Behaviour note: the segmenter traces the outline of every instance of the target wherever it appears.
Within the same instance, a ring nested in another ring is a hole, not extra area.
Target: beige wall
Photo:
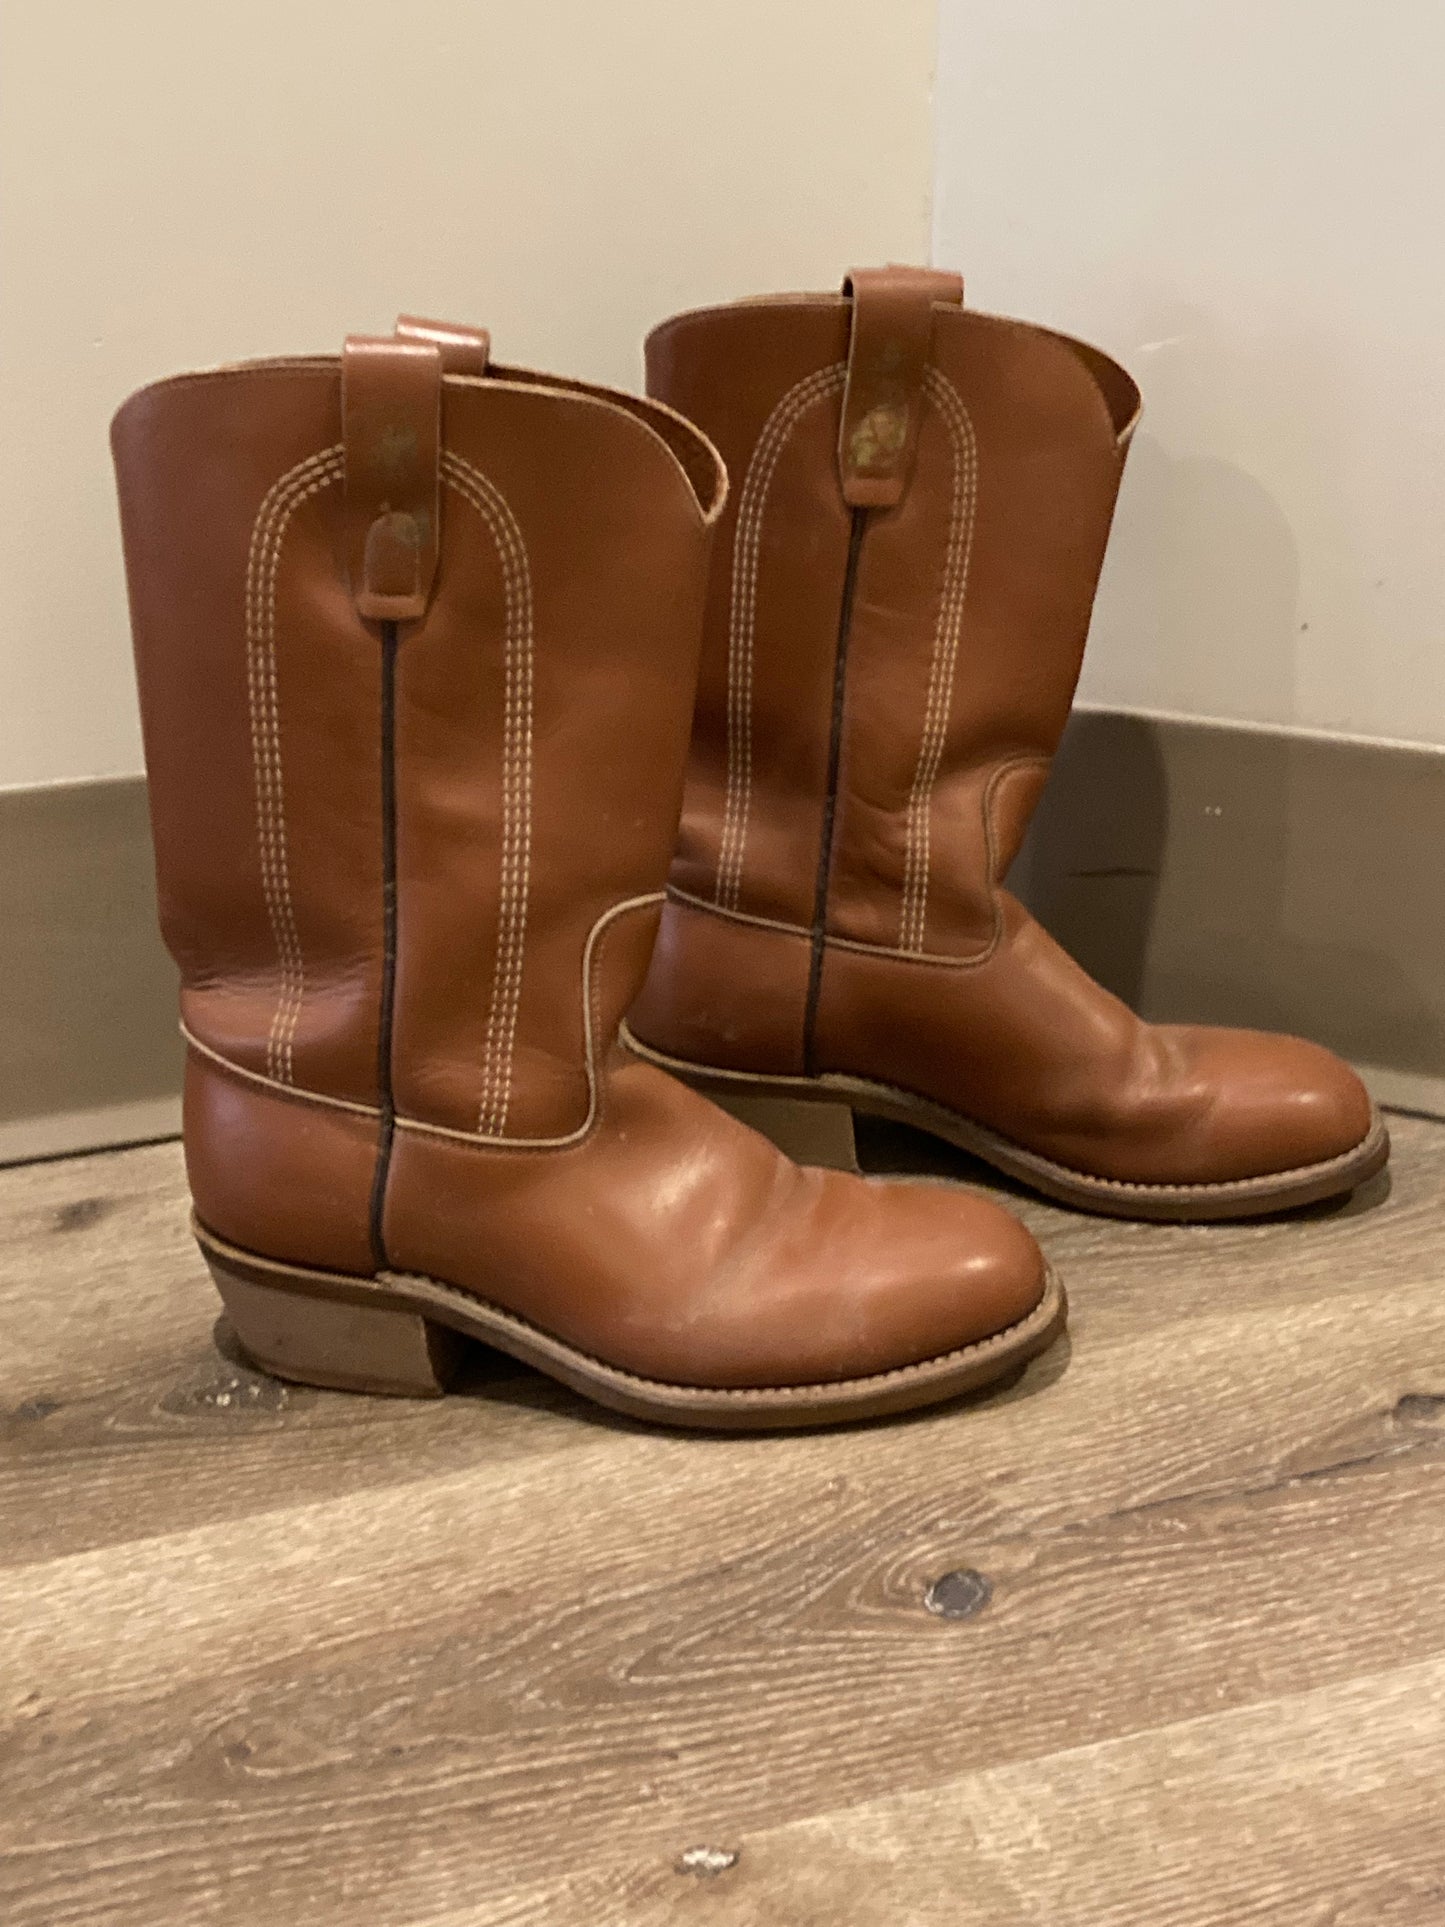
[[[965,267],[977,303],[1023,313],[1100,340],[1130,366],[1145,387],[1145,422],[1132,454],[1082,693],[1101,702],[1445,744],[1445,384],[1444,115],[1445,11],[1436,0],[1162,0],[942,0],[938,91],[937,258]]]
[[[638,340],[649,321],[679,305],[778,286],[827,285],[854,259],[923,256],[929,237],[934,0],[538,0],[504,7],[471,0],[257,0],[246,6],[153,0],[110,6],[57,1],[3,9],[0,177],[4,189],[0,569],[8,606],[0,644],[0,787],[131,771],[140,766],[105,440],[108,415],[133,386],[176,369],[244,356],[333,348],[345,331],[386,328],[398,307],[471,316],[492,326],[502,355],[631,385],[639,378]]]

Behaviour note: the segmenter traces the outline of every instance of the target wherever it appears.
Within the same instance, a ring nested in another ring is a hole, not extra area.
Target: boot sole
[[[1278,1173],[1230,1181],[1168,1185],[1105,1179],[1072,1169],[1029,1150],[939,1104],[885,1084],[837,1073],[808,1078],[734,1072],[677,1059],[641,1042],[624,1026],[621,1041],[641,1058],[675,1076],[777,1139],[799,1161],[822,1162],[856,1170],[850,1119],[856,1113],[903,1123],[938,1137],[1051,1200],[1090,1213],[1130,1219],[1175,1222],[1238,1220],[1296,1209],[1347,1193],[1378,1173],[1387,1164],[1391,1145],[1383,1118],[1374,1110],[1370,1129],[1358,1145],[1332,1159]],[[823,1109],[836,1114],[823,1125]]]
[[[633,1418],[712,1430],[755,1431],[812,1427],[876,1418],[944,1402],[1016,1374],[1060,1335],[1067,1321],[1064,1287],[1049,1269],[1040,1303],[1022,1321],[971,1346],[906,1367],[837,1382],[778,1387],[710,1388],[654,1380],[616,1368],[559,1340],[516,1315],[437,1279],[400,1273],[365,1278],[272,1261],[230,1245],[194,1220],[192,1227],[242,1349],[257,1366],[282,1379],[333,1389],[404,1396],[439,1396],[449,1389],[463,1369],[468,1340],[480,1342],[554,1378],[603,1407]]]

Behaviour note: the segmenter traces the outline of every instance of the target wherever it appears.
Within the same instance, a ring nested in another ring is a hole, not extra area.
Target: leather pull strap
[[[960,276],[933,270],[891,265],[885,268],[853,270],[844,281],[843,292],[852,299],[851,330],[838,455],[843,497],[851,507],[894,507],[902,498],[911,475],[921,417],[924,375],[931,347],[934,303],[961,305],[964,285]]]
[[[478,377],[486,374],[490,353],[490,334],[485,330],[408,315],[400,315],[395,323],[396,338],[433,343],[441,351],[443,368],[446,373]]]
[[[412,621],[425,613],[437,566],[439,526],[442,354],[437,345],[416,341],[351,337],[346,341],[342,361],[342,406],[345,467],[346,551],[351,588],[359,613],[367,621]]]

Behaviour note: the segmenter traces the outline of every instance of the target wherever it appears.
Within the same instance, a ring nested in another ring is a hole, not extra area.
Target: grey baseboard
[[[1046,798],[1010,881],[1056,936],[1105,984],[1149,1016],[1284,1028],[1325,1042],[1360,1066],[1383,1103],[1445,1115],[1445,751],[1084,708],[1072,719]],[[137,778],[0,793],[0,984],[0,1163],[173,1134],[179,1127],[180,1050],[175,1027],[175,973],[157,938],[144,783]]]
[[[1047,927],[1100,980],[1152,1019],[1206,1021],[1294,1031],[1325,1043],[1359,1066],[1381,1103],[1445,1116],[1445,750],[1083,708],[1070,723],[1048,791],[1010,882]]]
[[[0,986],[0,1163],[173,1134],[178,1129],[181,1053],[176,1028],[176,974],[157,936],[151,853],[144,782],[134,778],[0,792]]]

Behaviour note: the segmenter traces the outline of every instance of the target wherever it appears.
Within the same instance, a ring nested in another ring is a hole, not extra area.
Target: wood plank
[[[112,1681],[122,1651],[135,1654],[135,1685],[169,1677],[173,1649],[153,1653],[144,1628],[185,1587],[188,1633],[210,1645],[223,1635],[251,1654],[257,1636],[288,1640],[287,1615],[307,1613],[311,1552],[365,1545],[365,1565],[346,1563],[331,1582],[331,1598],[364,1618],[377,1585],[445,1585],[458,1555],[450,1523],[454,1509],[503,1533],[513,1561],[548,1558],[560,1528],[574,1534],[576,1550],[646,1573],[652,1561],[672,1560],[693,1545],[746,1544],[759,1521],[826,1511],[842,1493],[867,1505],[919,1493],[956,1524],[958,1533],[1045,1530],[1184,1498],[1266,1487],[1307,1472],[1434,1448],[1445,1413],[1437,1360],[1445,1360],[1445,1295],[1432,1281],[1384,1294],[1374,1290],[1325,1305],[1305,1327],[1287,1306],[1194,1320],[1185,1343],[1150,1334],[1100,1350],[1087,1373],[1065,1359],[1000,1397],[904,1423],[782,1438],[715,1439],[599,1425],[565,1454],[379,1484],[304,1505],[274,1492],[256,1505],[241,1543],[227,1522],[36,1564],[9,1575],[5,1625],[34,1647],[35,1662],[79,1674],[97,1656]],[[111,1616],[137,1625],[133,1649],[96,1621],[94,1607],[109,1600]],[[231,1556],[254,1568],[250,1587],[238,1593],[225,1572]]]
[[[1367,1452],[1355,1437],[1338,1463],[1238,1491],[1133,1498],[1084,1518],[1060,1512],[1045,1468],[1025,1509],[950,1487],[937,1454],[902,1450],[854,1475],[759,1454],[749,1481],[703,1449],[601,1461],[579,1490],[576,1461],[533,1461],[520,1494],[462,1478],[259,1518],[243,1539],[217,1529],[10,1573],[4,1675],[19,1693],[4,1731],[11,1788],[3,1825],[17,1847],[9,1927],[92,1918],[127,1927],[154,1920],[159,1895],[190,1923],[276,1906],[294,1927],[330,1922],[344,1881],[349,1922],[366,1927],[552,1873],[560,1837],[572,1852],[664,1855],[777,1820],[1325,1684],[1437,1653],[1445,1642],[1438,1582],[1445,1569],[1445,1442],[1435,1425],[1391,1422]],[[986,1573],[994,1591],[985,1611],[961,1622],[934,1617],[922,1602],[939,1571],[965,1564]]]
[[[727,1835],[730,1845],[665,1859],[608,1863],[436,1917],[424,1927],[593,1927],[605,1920],[634,1927],[872,1927],[885,1918],[922,1927],[1140,1927],[1141,1922],[1191,1927],[1438,1927],[1445,1915],[1445,1663],[1437,1660],[975,1775],[752,1834]]]
[[[407,1481],[569,1448],[608,1420],[552,1382],[478,1348],[468,1396],[434,1402],[357,1398],[286,1385],[249,1369],[227,1341],[218,1300],[188,1229],[189,1208],[180,1145],[164,1144],[0,1171],[0,1567],[239,1517],[282,1503],[305,1504],[391,1480]]]
[[[568,1894],[576,1868],[612,1883],[588,1892],[650,1907],[652,1888],[705,1911],[728,1883],[669,1871],[687,1847],[761,1836],[821,1812],[849,1810],[1318,1691],[1441,1653],[1445,1458],[1445,1131],[1406,1120],[1392,1190],[1370,1208],[1246,1228],[1118,1227],[1029,1207],[1070,1273],[1075,1337],[1007,1393],[905,1423],[794,1439],[714,1439],[661,1435],[603,1418],[527,1376],[491,1380],[477,1397],[419,1406],[275,1389],[210,1350],[214,1303],[188,1240],[174,1146],[0,1175],[7,1238],[1,1288],[0,1544],[0,1914],[8,1925],[206,1923],[264,1911],[294,1927],[373,1927]],[[951,1569],[985,1575],[957,1595],[982,1609],[952,1620],[926,1610],[931,1584]],[[1395,1839],[1382,1807],[1358,1838]],[[944,1863],[965,1867],[967,1843],[949,1839]]]

